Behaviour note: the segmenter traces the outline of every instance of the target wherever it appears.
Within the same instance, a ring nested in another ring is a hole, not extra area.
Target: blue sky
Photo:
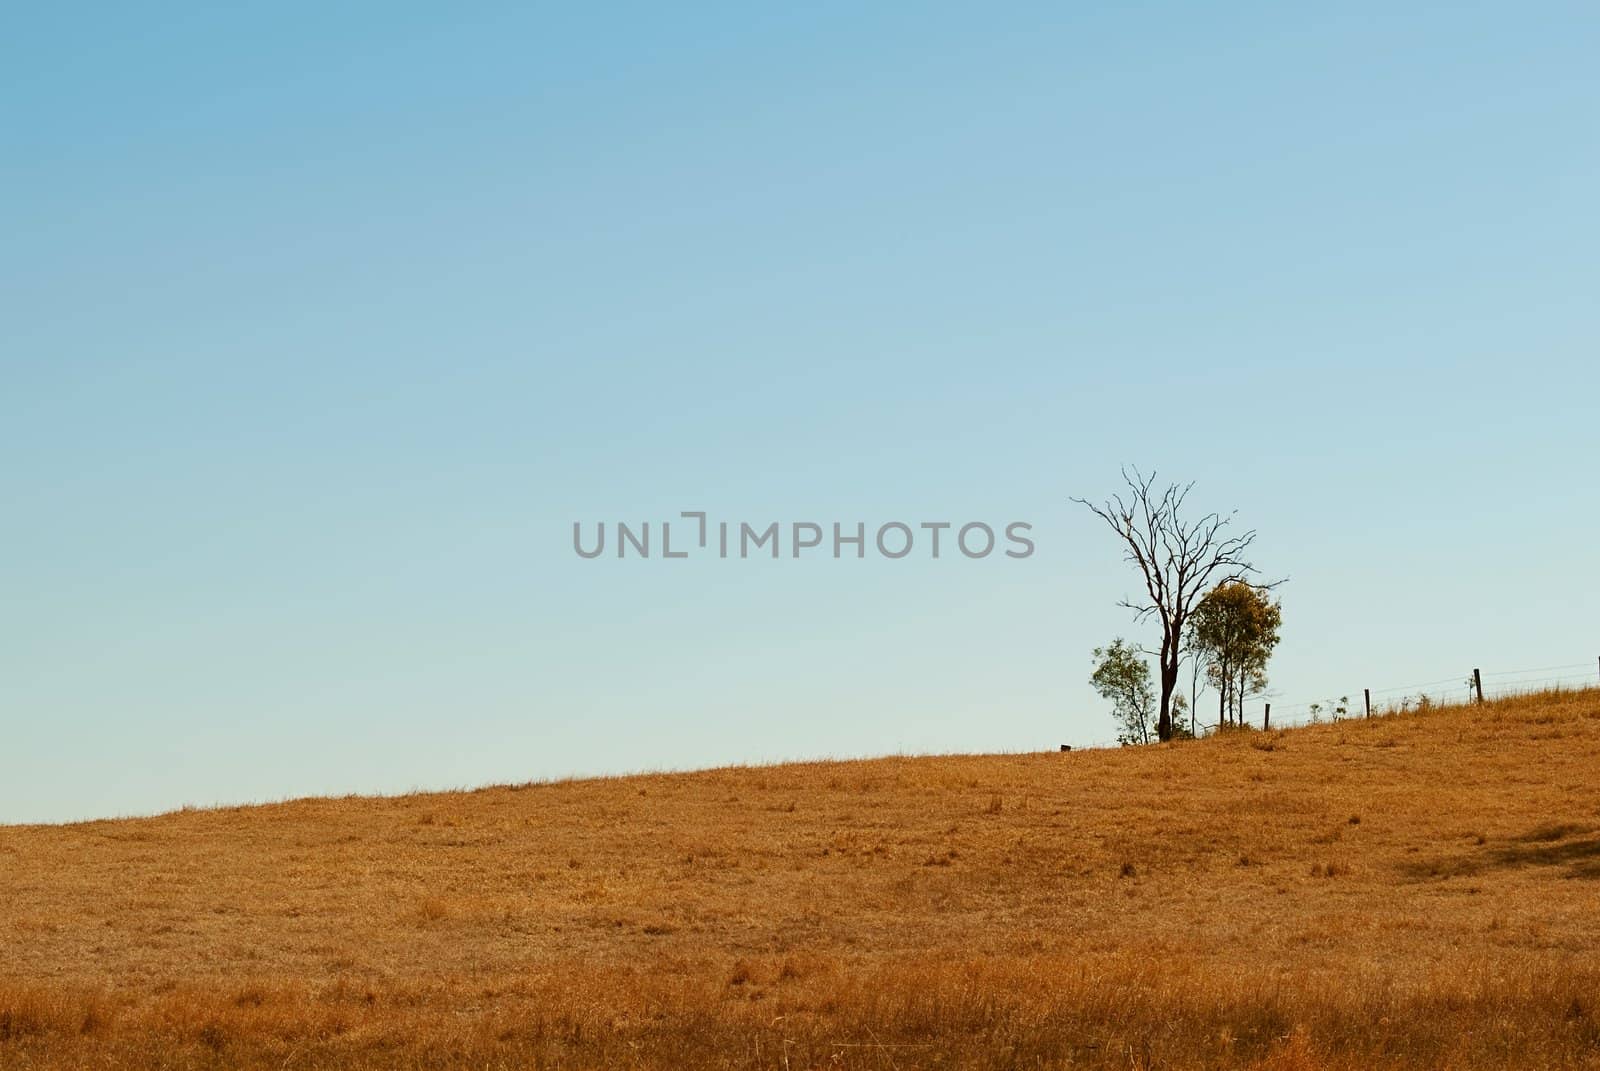
[[[1106,534],[1068,496],[1110,493],[1125,462],[1196,482],[1195,500],[1257,527],[1262,568],[1290,578],[1273,688],[1282,705],[1485,670],[1592,662],[1596,654],[1596,397],[1600,15],[1581,4],[1150,5],[1136,5],[604,6],[269,5],[16,10],[0,43],[0,533],[0,821],[56,820],[214,803],[824,755],[1037,749],[1111,738],[1112,724],[1086,684],[1090,648],[1119,634],[1148,639],[1115,604],[1135,583]],[[573,521],[658,521],[695,508],[732,521],[1028,520],[1039,550],[1028,560],[581,561],[570,549]]]

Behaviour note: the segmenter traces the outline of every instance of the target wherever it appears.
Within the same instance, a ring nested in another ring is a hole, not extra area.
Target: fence
[[[1290,727],[1335,719],[1338,706],[1346,708],[1337,718],[1366,717],[1409,710],[1424,705],[1456,702],[1473,703],[1551,690],[1600,686],[1600,656],[1596,661],[1510,670],[1483,671],[1480,667],[1430,681],[1380,688],[1361,688],[1360,693],[1317,702],[1283,704],[1271,696],[1246,704],[1245,723],[1266,727]]]
[[[1412,684],[1380,688],[1363,688],[1351,694],[1340,693],[1328,699],[1284,705],[1270,693],[1245,704],[1244,723],[1257,728],[1286,728],[1353,718],[1363,718],[1406,711],[1431,704],[1483,702],[1546,691],[1600,688],[1600,656],[1595,661],[1511,670],[1484,671],[1476,667],[1453,676]],[[1217,731],[1216,714],[1200,710],[1197,736]],[[1120,746],[1115,740],[1104,740],[1078,746],[1085,748]]]

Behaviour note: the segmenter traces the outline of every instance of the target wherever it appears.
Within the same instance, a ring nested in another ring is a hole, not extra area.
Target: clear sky
[[[1600,655],[1597,480],[1600,18],[1591,4],[775,5],[31,5],[8,14],[0,58],[0,821],[56,820],[301,795],[461,786],[582,773],[889,752],[1028,750],[1110,739],[1114,728],[1087,684],[1090,648],[1119,634],[1150,640],[1115,604],[1135,583],[1107,534],[1068,497],[1109,493],[1125,461],[1198,483],[1193,498],[1258,528],[1262,568],[1290,578],[1272,687],[1282,705],[1485,670],[1585,663]],[[572,522],[669,520],[685,509],[736,522],[1030,521],[1038,550],[1028,559],[581,560],[572,550]]]

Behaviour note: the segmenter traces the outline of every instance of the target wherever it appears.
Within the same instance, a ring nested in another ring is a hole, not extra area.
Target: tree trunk
[[[1165,742],[1172,738],[1171,702],[1176,689],[1178,674],[1178,657],[1177,642],[1172,629],[1164,630],[1162,647],[1159,661],[1161,690],[1157,731],[1158,740]]]
[[[1200,733],[1199,721],[1200,715],[1198,708],[1198,690],[1199,660],[1191,655],[1191,685],[1189,710],[1190,720],[1189,728],[1192,736],[1198,737]]]
[[[1175,691],[1177,676],[1177,666],[1163,666],[1161,671],[1162,689],[1157,735],[1160,741],[1169,741],[1172,737],[1171,699]]]

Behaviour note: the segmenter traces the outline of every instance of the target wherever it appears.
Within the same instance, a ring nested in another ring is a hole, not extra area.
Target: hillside
[[[1590,691],[1136,749],[1019,755],[900,758],[576,781],[402,797],[326,799],[54,827],[0,827],[0,1067],[861,1067],[1600,1067],[1600,692]]]

